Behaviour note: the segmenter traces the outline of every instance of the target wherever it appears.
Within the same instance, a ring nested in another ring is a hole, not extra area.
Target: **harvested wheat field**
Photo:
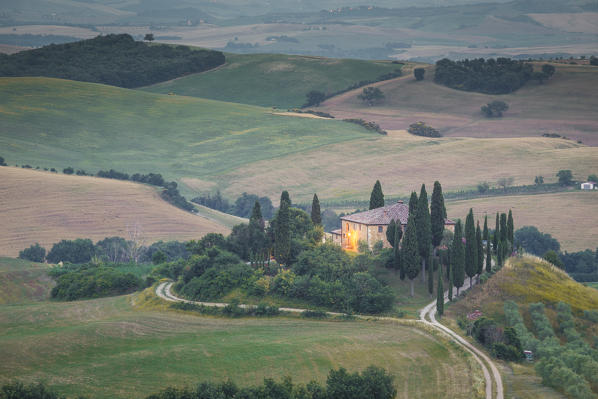
[[[494,228],[496,212],[507,212],[511,209],[514,217],[515,229],[530,225],[535,226],[541,231],[550,234],[560,242],[561,250],[574,251],[589,249],[593,249],[597,246],[598,228],[595,216],[598,206],[598,192],[573,191],[557,193],[529,195],[503,196],[460,201],[450,201],[446,203],[447,213],[450,218],[460,218],[464,220],[469,209],[473,208],[474,214],[482,226],[484,214],[488,214],[488,224],[490,229]]]
[[[129,182],[83,176],[71,176],[3,166],[0,170],[0,215],[2,215],[2,228],[0,232],[0,255],[17,256],[19,251],[36,242],[49,249],[51,245],[63,239],[90,238],[95,241],[110,236],[121,236],[126,238],[128,231],[138,225],[147,244],[160,240],[185,240],[199,238],[210,232],[227,233],[227,228],[209,219],[183,211],[162,200],[155,187]]]

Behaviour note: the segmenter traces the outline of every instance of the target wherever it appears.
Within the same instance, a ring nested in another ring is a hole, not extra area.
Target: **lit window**
[[[378,226],[378,232],[381,233],[383,232],[383,227],[382,226]]]

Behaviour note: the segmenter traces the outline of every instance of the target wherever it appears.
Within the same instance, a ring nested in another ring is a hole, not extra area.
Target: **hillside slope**
[[[305,103],[307,93],[313,89],[326,93],[333,93],[346,88],[360,81],[374,80],[380,76],[401,68],[401,64],[394,64],[389,61],[373,61],[273,54],[260,54],[248,55],[226,54],[226,64],[214,70],[187,76],[147,87],[143,90],[158,93],[171,93],[239,103],[283,108],[300,107]]]
[[[471,207],[483,226],[483,218],[486,213],[489,217],[489,226],[493,229],[496,212],[504,212],[508,209],[512,209],[517,229],[525,226],[534,225],[541,231],[550,234],[561,242],[562,250],[573,251],[595,248],[598,235],[598,228],[593,217],[587,217],[595,213],[598,200],[598,193],[592,192],[573,191],[569,192],[529,195],[504,196],[445,202],[449,218],[464,218]]]
[[[160,240],[181,240],[196,239],[210,232],[227,233],[229,229],[209,219],[183,211],[162,200],[154,187],[117,180],[78,176],[69,176],[9,167],[0,167],[0,213],[2,217],[2,228],[0,232],[0,255],[17,256],[19,251],[34,243],[38,242],[49,250],[52,244],[63,239],[90,238],[95,241],[111,236],[127,237],[128,229],[138,224],[147,244]]]
[[[0,291],[0,305],[40,301],[49,298],[50,291],[55,284],[54,280],[47,274],[48,265],[28,261],[24,260],[0,257],[0,285],[2,288]]]
[[[385,94],[385,99],[379,106],[367,107],[357,96],[361,90],[351,91],[328,100],[320,107],[322,111],[329,112],[338,117],[360,116],[367,120],[374,120],[387,129],[406,129],[410,124],[421,120],[438,129],[446,136],[501,137],[539,136],[543,133],[557,133],[577,139],[581,139],[585,144],[598,145],[598,137],[595,133],[598,128],[598,117],[595,110],[598,106],[598,98],[593,91],[598,83],[598,68],[587,65],[554,64],[556,71],[555,75],[544,84],[530,83],[514,93],[505,95],[488,95],[451,89],[433,82],[434,68],[428,66],[424,81],[417,82],[412,76],[375,84]],[[481,113],[479,107],[494,100],[504,100],[510,107],[503,118],[487,119]]]

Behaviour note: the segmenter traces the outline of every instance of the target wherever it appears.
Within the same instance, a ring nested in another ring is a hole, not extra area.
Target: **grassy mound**
[[[401,68],[401,64],[393,64],[389,61],[373,61],[346,59],[330,59],[326,58],[277,54],[261,54],[247,55],[227,54],[225,66],[208,72],[186,76],[172,81],[160,83],[144,89],[156,93],[172,93],[232,102],[266,106],[275,106],[283,108],[299,107],[305,103],[307,93],[313,89],[326,93],[333,93],[345,89],[358,82],[375,80],[382,75],[389,73]]]
[[[53,280],[48,274],[48,266],[44,264],[36,263],[24,260],[0,257],[0,285],[2,288],[0,291],[0,305],[22,303],[36,301],[41,301],[49,298],[51,290],[55,284]]]

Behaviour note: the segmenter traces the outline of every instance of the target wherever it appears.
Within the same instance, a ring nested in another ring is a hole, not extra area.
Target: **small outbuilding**
[[[582,182],[580,186],[581,190],[593,190],[598,189],[598,184],[595,182],[590,181],[586,182]]]

